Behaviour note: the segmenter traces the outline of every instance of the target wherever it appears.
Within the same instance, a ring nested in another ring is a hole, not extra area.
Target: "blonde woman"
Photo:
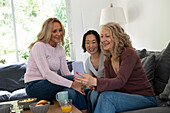
[[[135,50],[132,46],[129,36],[125,33],[123,29],[119,24],[115,23],[110,23],[103,25],[101,28],[101,48],[106,58],[104,64],[104,79],[100,79],[96,78],[93,77],[88,74],[84,74],[78,73],[80,75],[84,77],[85,78],[81,78],[75,77],[75,80],[84,84],[88,86],[94,86],[96,91],[100,92],[100,94],[95,108],[94,113],[109,113],[122,112],[130,110],[145,108],[150,107],[157,106],[155,95],[152,87],[146,76],[145,72],[143,68],[138,55]]]
[[[34,42],[29,46],[30,50],[30,53],[27,68],[25,75],[25,81],[26,91],[29,97],[33,97],[38,99],[39,100],[45,99],[48,100],[55,96],[57,92],[65,90],[69,92],[69,96],[72,100],[74,105],[79,109],[83,111],[83,112],[87,110],[87,108],[84,95],[83,96],[81,90],[83,89],[83,85],[79,83],[71,81],[73,80],[73,76],[68,69],[66,61],[65,52],[63,47],[62,47],[64,44],[64,40],[65,30],[61,22],[56,18],[48,18],[43,24],[41,30],[37,36],[37,40]],[[56,73],[60,68],[60,70],[62,75],[69,75],[67,76],[61,76]]]

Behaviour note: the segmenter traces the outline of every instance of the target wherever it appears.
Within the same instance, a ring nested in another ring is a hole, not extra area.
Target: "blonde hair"
[[[31,51],[31,49],[36,42],[40,41],[46,43],[48,43],[50,41],[52,30],[52,26],[54,22],[58,22],[61,26],[63,34],[60,45],[64,46],[62,45],[64,45],[64,41],[65,31],[64,27],[60,21],[61,20],[59,20],[56,18],[48,18],[43,24],[41,28],[41,30],[38,34],[37,36],[37,40],[35,42],[31,43],[29,47],[28,47]]]
[[[112,22],[101,26],[101,31],[104,28],[110,31],[110,36],[114,43],[113,52],[116,55],[112,56],[115,58],[113,59],[119,59],[119,58],[121,55],[124,49],[128,47],[129,48],[133,48],[131,43],[129,35],[127,35],[124,31],[124,30],[119,24]],[[106,60],[110,60],[111,56],[111,55],[110,51],[106,50],[103,49],[102,44],[101,42],[101,49],[102,51],[106,57],[105,61]]]

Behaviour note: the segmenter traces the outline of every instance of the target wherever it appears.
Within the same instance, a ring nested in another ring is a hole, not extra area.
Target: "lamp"
[[[121,25],[126,24],[126,21],[124,13],[123,8],[119,7],[113,7],[112,2],[109,8],[105,8],[101,10],[100,25],[100,26],[109,22],[115,22],[120,24]]]

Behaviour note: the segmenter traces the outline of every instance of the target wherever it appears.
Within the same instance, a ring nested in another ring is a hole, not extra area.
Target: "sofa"
[[[7,66],[0,66],[0,102],[16,100],[27,98],[28,98],[27,93],[26,95],[24,80],[24,75],[26,71],[26,63],[17,63],[19,64],[15,64]],[[74,61],[67,61],[67,64],[70,71],[72,71],[72,62]],[[61,74],[60,70],[56,73]]]
[[[148,51],[145,49],[141,50],[137,50],[138,53],[141,60],[142,64],[144,68],[149,81],[151,82],[153,88],[157,98],[158,107],[154,107],[136,110],[129,111],[123,112],[121,113],[170,113],[170,105],[168,105],[168,103],[170,100],[170,98],[165,98],[160,97],[160,95],[168,91],[166,91],[169,87],[170,89],[170,82],[168,82],[168,80],[170,77],[170,42],[169,44],[166,48],[161,51]],[[27,98],[27,95],[25,91],[24,84],[24,74],[26,70],[26,64],[24,63],[22,64],[18,64],[2,67],[0,67],[0,102],[5,101],[14,100],[18,99]],[[72,71],[72,60],[71,62],[67,61],[68,66],[70,71]],[[57,73],[60,74],[61,74],[59,70]],[[170,90],[169,92],[169,97],[170,97]]]
[[[137,51],[141,60],[143,67],[150,82],[153,88],[156,95],[158,106],[159,107],[154,107],[142,109],[129,111],[123,112],[121,113],[170,113],[170,42],[167,47],[161,51],[147,51],[146,49],[138,50]],[[168,81],[169,79],[169,83]]]

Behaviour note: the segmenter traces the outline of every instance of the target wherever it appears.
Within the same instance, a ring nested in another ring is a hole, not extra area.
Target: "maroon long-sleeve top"
[[[136,94],[148,96],[153,96],[155,95],[153,91],[153,89],[150,83],[147,78],[138,55],[135,50],[130,48],[126,48],[122,53],[120,57],[120,65],[118,73],[116,74],[112,67],[111,60],[107,61],[104,62],[104,74],[105,78],[103,79],[97,79],[97,86],[96,90],[100,92],[105,91],[117,91],[132,94]]]

